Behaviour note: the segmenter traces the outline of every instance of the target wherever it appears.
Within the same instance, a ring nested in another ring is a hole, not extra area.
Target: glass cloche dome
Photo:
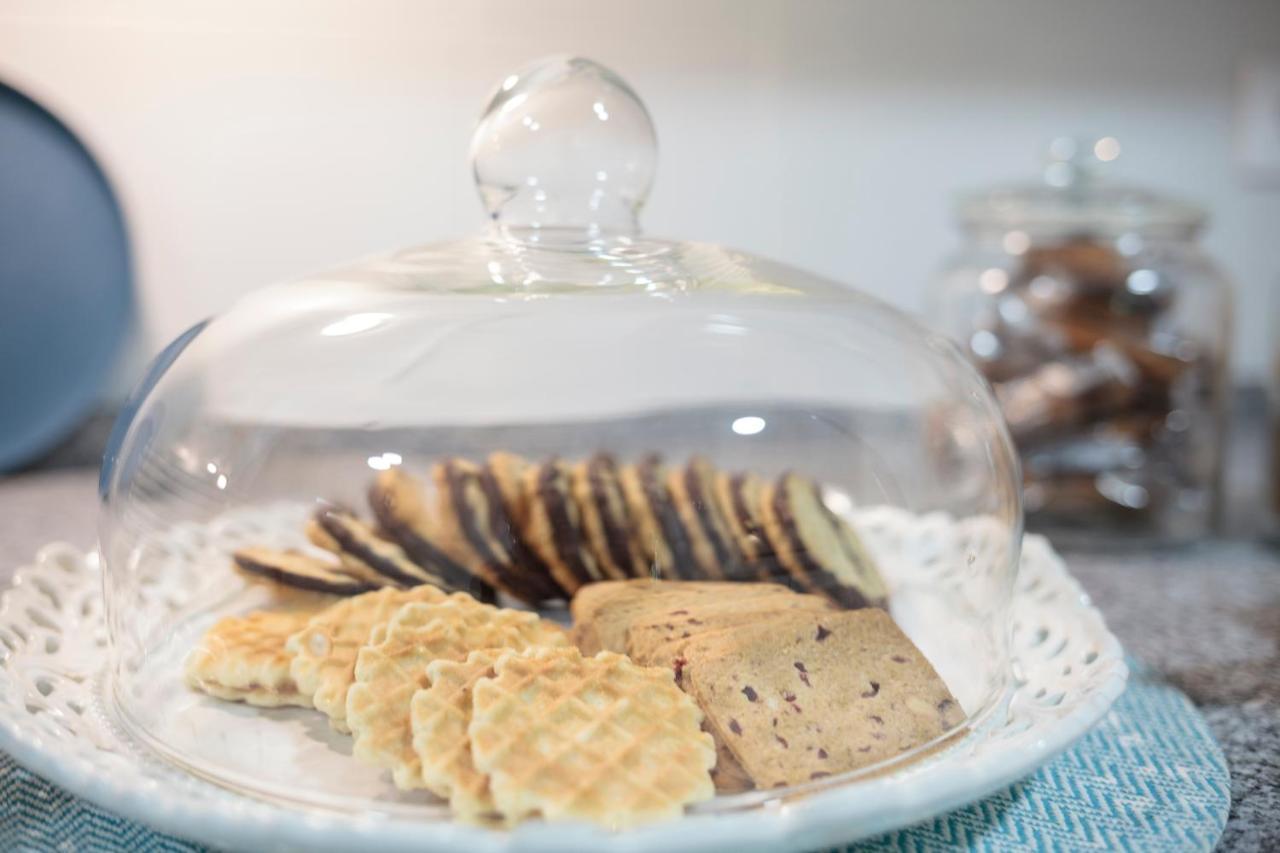
[[[374,659],[408,623],[407,610],[456,607],[544,630],[538,642],[519,632],[459,643],[450,660],[482,646],[578,645],[584,657],[604,649],[657,668],[695,700],[716,749],[711,788],[678,803],[694,809],[740,808],[824,786],[853,783],[955,742],[999,713],[1010,683],[1008,612],[1022,527],[1017,461],[988,386],[953,346],[887,305],[831,281],[733,249],[647,237],[638,222],[656,170],[656,138],[648,111],[613,72],[581,58],[551,58],[504,79],[472,137],[472,165],[489,224],[460,242],[426,244],[256,292],[180,337],[158,359],[122,417],[103,466],[101,537],[116,713],[124,727],[166,760],[244,794],[312,807],[449,818],[450,807],[413,754],[422,733],[407,716],[436,676],[420,639],[393,689],[375,685]],[[792,689],[843,691],[827,712],[844,742],[826,770],[807,764],[829,750],[810,743],[805,760],[743,747],[728,733],[753,724],[716,703],[713,663],[790,655],[794,626],[797,644],[816,643],[810,670],[788,656],[784,668],[800,686],[780,686],[769,670],[733,697],[799,711]],[[496,781],[471,721],[477,771]],[[369,720],[397,719],[390,736]]]

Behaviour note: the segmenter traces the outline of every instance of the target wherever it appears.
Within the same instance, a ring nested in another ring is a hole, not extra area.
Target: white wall
[[[1238,368],[1247,379],[1262,376],[1277,327],[1268,288],[1280,288],[1280,189],[1249,187],[1232,161],[1232,81],[1246,56],[1280,57],[1280,4],[1272,0],[1074,0],[1070,2],[899,0],[830,2],[413,2],[409,0],[191,4],[145,0],[131,4],[0,0],[0,76],[42,100],[89,140],[122,192],[133,232],[147,333],[138,357],[251,288],[384,248],[467,232],[482,219],[465,159],[469,133],[489,88],[509,70],[543,54],[575,51],[614,66],[645,96],[658,126],[662,151],[657,187],[644,220],[649,231],[740,245],[850,281],[908,308],[917,308],[930,275],[957,240],[947,205],[954,189],[1035,174],[1044,142],[1065,132],[1114,133],[1125,145],[1125,176],[1204,202],[1214,213],[1207,245],[1239,282]]]

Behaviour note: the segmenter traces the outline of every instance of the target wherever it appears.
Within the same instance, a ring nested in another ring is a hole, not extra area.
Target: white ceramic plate
[[[128,734],[113,711],[98,557],[57,543],[42,550],[34,564],[17,570],[13,587],[0,602],[0,746],[29,768],[81,797],[163,831],[220,847],[252,849],[507,850],[812,850],[910,825],[1002,789],[1056,755],[1100,719],[1123,689],[1127,675],[1119,645],[1044,538],[1027,536],[1013,606],[1015,675],[1007,713],[991,715],[960,744],[887,775],[844,784],[802,797],[761,802],[748,798],[695,810],[681,820],[616,834],[591,827],[527,823],[510,832],[486,830],[432,818],[438,811],[399,796],[381,775],[355,765],[337,740],[303,710],[260,711],[199,698],[158,678],[154,688],[170,731],[190,733],[185,749],[209,744],[209,755],[245,755],[247,777],[264,797],[299,775],[337,779],[332,792],[356,796],[344,806],[326,807],[322,785],[304,802],[243,796],[175,768]],[[972,548],[972,532],[943,516],[919,517],[883,508],[858,513],[858,525],[876,555],[901,571],[938,574],[938,567],[965,563],[945,558]],[[963,705],[970,689],[962,654],[948,660],[946,649],[964,645],[928,634],[930,603],[895,595],[894,615],[935,663]],[[250,531],[225,523],[183,533],[207,550],[209,539],[238,540]]]

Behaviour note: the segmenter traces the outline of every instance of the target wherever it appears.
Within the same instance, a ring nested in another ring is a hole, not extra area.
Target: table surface
[[[1103,612],[1128,651],[1185,692],[1202,711],[1227,758],[1232,776],[1232,807],[1221,848],[1228,850],[1280,850],[1280,550],[1267,544],[1260,532],[1258,486],[1261,432],[1256,418],[1235,429],[1226,537],[1179,550],[1070,551],[1066,555],[1069,566]],[[87,549],[96,540],[96,472],[86,467],[18,475],[0,482],[0,585],[6,582],[12,569],[29,561],[40,545],[60,539]]]

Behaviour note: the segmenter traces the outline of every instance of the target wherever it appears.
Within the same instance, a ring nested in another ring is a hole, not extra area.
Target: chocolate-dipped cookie
[[[650,455],[634,465],[625,465],[620,467],[621,481],[640,549],[647,561],[664,577],[676,580],[690,580],[696,578],[698,568],[687,533],[672,500],[667,484],[667,477],[658,455]]]
[[[477,580],[469,571],[447,555],[435,542],[434,523],[427,509],[421,487],[412,477],[397,467],[379,473],[370,489],[369,503],[383,533],[400,547],[411,561],[428,573],[441,579],[447,587],[471,591],[481,599],[491,599],[494,591],[489,584]]]
[[[869,583],[868,578],[879,580],[875,566],[859,563],[868,556],[851,549],[844,528],[822,501],[818,488],[812,481],[793,473],[786,473],[766,489],[763,507],[764,526],[769,540],[781,563],[805,590],[825,595],[844,607],[853,608],[883,605],[883,583]]]
[[[258,547],[248,547],[236,551],[233,556],[236,566],[243,572],[297,588],[345,596],[350,596],[378,589],[376,585],[344,573],[340,566],[331,564],[298,551],[280,551]]]
[[[524,487],[524,475],[531,465],[526,459],[514,453],[499,451],[490,454],[480,475],[486,489],[498,495],[510,533],[510,556],[516,569],[533,578],[549,591],[548,598],[569,598],[554,578],[548,565],[523,538],[523,531],[529,515],[529,497]]]
[[[557,591],[534,575],[526,575],[516,568],[512,555],[513,537],[498,490],[492,483],[486,484],[482,468],[466,460],[453,458],[432,465],[432,478],[436,491],[435,518],[440,546],[456,560],[483,581],[529,604],[534,604],[557,595]]]
[[[797,585],[780,561],[764,529],[763,507],[768,484],[755,473],[735,473],[719,472],[716,477],[716,489],[730,534],[744,560],[744,574],[761,581]]]
[[[597,563],[607,578],[617,580],[648,576],[648,565],[640,551],[635,538],[625,496],[619,477],[617,464],[613,457],[604,453],[597,453],[589,459],[573,465],[571,485],[573,497],[581,512],[583,530]]]
[[[358,575],[367,576],[371,573],[382,578],[385,583],[408,587],[428,584],[445,589],[452,588],[446,580],[412,561],[400,546],[377,535],[370,526],[346,510],[334,508],[321,508],[313,519],[326,538],[335,546],[344,566],[349,570],[358,566]],[[322,545],[324,538],[312,535],[312,541]]]
[[[391,579],[381,574],[360,560],[345,553],[340,545],[324,528],[314,516],[307,521],[304,532],[309,542],[335,556],[341,565],[341,572],[379,587],[386,586],[401,588],[409,585]]]
[[[570,468],[555,458],[538,465],[530,466],[523,478],[529,511],[522,533],[523,539],[547,564],[560,587],[571,594],[583,585],[605,579],[589,546],[583,529],[580,509],[572,497]]]
[[[698,568],[698,576],[710,580],[723,580],[741,577],[744,560],[730,532],[724,511],[715,491],[715,469],[704,459],[695,456],[687,465],[669,470],[667,480],[672,502],[688,536],[690,547]]]

